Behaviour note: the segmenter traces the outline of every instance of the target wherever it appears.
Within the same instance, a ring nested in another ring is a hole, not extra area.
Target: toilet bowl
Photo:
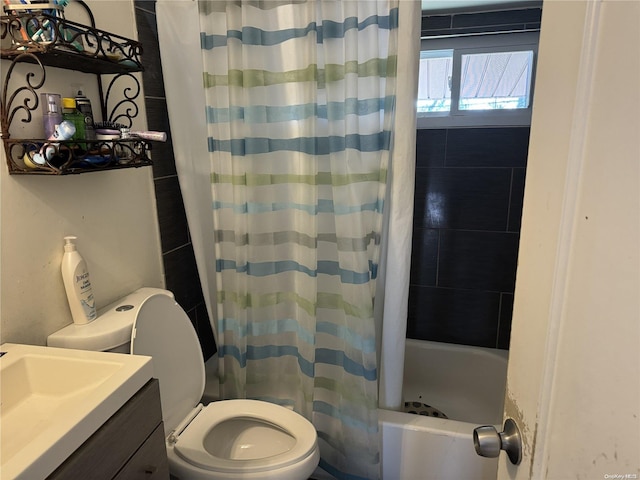
[[[122,352],[152,356],[154,371],[159,383],[167,450],[171,474],[183,480],[222,480],[251,479],[306,480],[318,465],[319,457],[316,431],[312,424],[302,416],[284,407],[264,401],[242,399],[217,401],[204,406],[199,402],[204,390],[205,377],[204,362],[197,336],[187,315],[175,301],[170,291],[152,288],[142,288],[100,311],[97,319],[86,325],[71,324],[48,337],[47,344],[55,347]]]

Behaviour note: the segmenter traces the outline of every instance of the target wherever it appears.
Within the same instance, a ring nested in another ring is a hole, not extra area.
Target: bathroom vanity
[[[65,479],[72,480],[83,478],[97,480],[107,479],[128,480],[142,479],[155,480],[168,479],[169,475],[158,383],[158,379],[152,379],[143,387],[114,415],[58,468],[47,478],[59,480]]]
[[[0,478],[8,480],[17,479],[137,479],[169,479],[158,380],[154,376],[151,356],[86,351],[5,343],[0,346],[0,376],[2,383],[0,390]]]

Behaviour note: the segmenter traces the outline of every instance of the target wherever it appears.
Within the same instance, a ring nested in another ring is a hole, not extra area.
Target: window
[[[451,84],[453,61],[453,50],[423,50],[420,55],[418,100],[417,109],[418,113],[441,112],[449,112],[451,104]]]
[[[529,125],[531,116],[531,105],[538,33],[512,33],[451,38],[426,39],[422,41],[422,49],[420,57],[419,85],[417,107],[419,128],[454,126]]]

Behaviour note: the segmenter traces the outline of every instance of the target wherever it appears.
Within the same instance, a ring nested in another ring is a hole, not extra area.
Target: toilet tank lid
[[[81,325],[71,324],[47,336],[47,346],[54,347],[96,351],[106,351],[121,346],[130,342],[135,318],[138,308],[124,310],[120,307],[128,305],[138,307],[149,297],[159,294],[174,298],[173,293],[167,290],[149,287],[143,287],[119,299],[98,311],[97,319],[87,324]]]

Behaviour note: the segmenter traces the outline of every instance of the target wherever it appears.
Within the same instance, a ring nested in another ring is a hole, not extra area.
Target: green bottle
[[[71,138],[71,140],[86,140],[85,129],[85,116],[77,108],[75,98],[67,97],[62,99],[62,115],[64,120],[67,120],[72,122],[76,128],[76,133]],[[86,143],[78,143],[78,146],[82,149],[86,150]]]

